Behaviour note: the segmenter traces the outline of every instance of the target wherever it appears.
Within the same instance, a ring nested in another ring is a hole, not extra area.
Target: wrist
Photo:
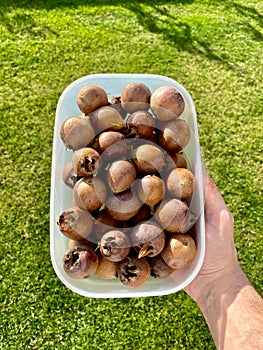
[[[238,263],[239,262],[235,262],[231,267],[229,266],[227,271],[223,272],[221,271],[215,272],[215,271],[204,274],[199,275],[184,289],[187,294],[200,306],[204,305],[209,297],[213,296],[214,297],[223,293],[233,290],[240,284],[247,283],[248,279]]]
[[[259,349],[262,342],[262,321],[263,302],[260,296],[249,281],[239,265],[231,274],[222,276],[216,281],[212,282],[204,288],[196,300],[201,310],[208,325],[216,345],[217,349]]]
[[[247,285],[251,285],[247,277],[239,265],[237,265],[231,272],[221,276],[215,279],[208,282],[202,281],[205,283],[202,289],[201,287],[199,293],[194,294],[194,299],[197,303],[201,310],[204,311],[216,302],[220,301],[223,302],[223,299],[233,298],[243,287]]]

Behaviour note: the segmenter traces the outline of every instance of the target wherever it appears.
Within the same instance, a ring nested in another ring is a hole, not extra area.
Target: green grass
[[[102,300],[84,298],[65,288],[56,276],[51,265],[49,250],[49,198],[53,129],[57,100],[68,84],[82,76],[94,73],[151,73],[165,75],[177,80],[189,90],[196,104],[202,152],[207,169],[218,185],[235,217],[235,238],[241,265],[258,291],[262,294],[262,219],[262,137],[263,131],[262,70],[263,6],[257,1],[208,1],[203,0],[159,1],[88,1],[0,0],[1,49],[0,54],[1,69],[0,168],[1,267],[0,274],[0,349],[7,349],[108,349],[214,349],[214,344],[202,315],[193,301],[182,291],[168,296],[149,298]]]

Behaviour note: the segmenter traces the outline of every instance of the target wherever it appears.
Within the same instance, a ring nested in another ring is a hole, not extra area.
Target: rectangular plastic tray
[[[101,298],[142,297],[164,295],[176,292],[182,289],[190,283],[195,277],[199,271],[203,262],[205,249],[205,235],[203,203],[202,170],[196,113],[194,103],[190,95],[184,87],[174,80],[161,75],[139,74],[95,74],[93,75],[85,76],[75,81],[66,88],[59,99],[57,106],[54,133],[52,164],[51,189],[50,200],[50,250],[53,267],[57,275],[62,282],[66,286],[74,292],[86,297]],[[183,95],[185,102],[185,109],[180,118],[186,120],[190,127],[192,136],[189,143],[184,149],[184,153],[187,159],[189,167],[195,175],[196,181],[196,186],[191,203],[191,209],[198,217],[195,240],[197,245],[197,254],[193,263],[189,266],[176,272],[173,277],[161,278],[157,278],[150,277],[148,281],[142,286],[137,288],[127,287],[117,280],[104,280],[99,278],[95,275],[89,278],[82,280],[73,279],[65,273],[62,264],[62,259],[64,254],[67,249],[68,239],[60,232],[56,223],[61,212],[71,205],[72,197],[72,190],[65,185],[61,176],[64,165],[71,159],[72,151],[66,149],[60,138],[60,127],[63,121],[72,116],[76,116],[81,114],[76,102],[77,95],[80,89],[89,84],[95,84],[103,87],[109,96],[120,96],[123,88],[130,82],[142,82],[147,85],[152,92],[160,86],[170,86],[174,87]]]

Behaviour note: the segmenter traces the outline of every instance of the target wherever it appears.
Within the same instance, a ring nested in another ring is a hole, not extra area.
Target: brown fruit
[[[99,86],[95,85],[87,85],[82,88],[79,92],[77,96],[77,103],[80,110],[86,115],[87,115],[98,109],[103,106],[107,106],[108,104],[108,98],[106,93],[104,89]]]
[[[108,280],[112,279],[117,278],[118,264],[105,258],[100,254],[98,254],[99,260],[98,266],[96,270],[96,275],[101,278],[104,279]]]
[[[166,182],[167,188],[170,193],[175,197],[180,199],[185,199],[189,197],[193,194],[195,186],[195,178],[193,174],[190,170],[183,168],[176,168],[171,171],[168,175]]]
[[[147,139],[147,141],[149,141],[153,144],[158,144],[158,136],[156,132],[152,133]]]
[[[120,221],[113,219],[111,215],[105,210],[107,209],[103,209],[93,215],[95,219],[94,222],[94,226],[92,232],[92,236],[94,236],[94,240],[99,241],[104,233],[114,228],[118,228],[122,227],[122,223]]]
[[[184,148],[188,143],[190,141],[191,133],[190,128],[186,121],[182,119],[178,119],[173,121],[166,124],[162,130],[160,130],[159,137],[159,145],[164,149],[169,152],[178,152]]]
[[[70,277],[78,279],[84,279],[89,277],[93,275],[96,271],[98,264],[98,257],[95,252],[88,247],[81,245],[77,245],[67,250],[63,257],[62,263],[65,271]]]
[[[178,152],[176,153],[169,153],[169,155],[172,161],[174,166],[178,168],[187,168],[187,161],[183,154]]]
[[[184,100],[180,92],[173,87],[165,86],[161,86],[154,91],[151,96],[150,103],[151,108],[154,114],[159,120],[163,121],[167,121],[172,119],[176,119],[183,113],[185,106]]]
[[[101,237],[100,244],[100,251],[104,258],[114,262],[118,262],[122,260],[129,254],[130,250],[130,241],[128,237],[127,237],[125,233],[119,230],[115,229],[107,232]]]
[[[145,84],[138,82],[132,82],[124,87],[124,88],[121,95],[121,102],[123,109],[127,111],[129,113],[133,113],[136,111],[141,110],[145,110],[149,109],[149,105],[151,93],[149,89]]]
[[[106,198],[107,191],[106,187],[104,183],[101,179],[96,177],[92,178],[83,178],[78,181],[75,185],[73,189],[73,202],[78,206],[86,209],[92,211],[99,209],[104,202]]]
[[[155,205],[164,197],[165,191],[165,185],[163,180],[159,177],[155,175],[146,175],[138,181],[138,189],[137,187],[138,195],[139,199],[144,203],[150,206],[152,209],[154,205]]]
[[[131,161],[127,160],[118,160],[114,162],[110,165],[110,166],[107,173],[107,181],[109,185],[109,186],[113,193],[119,193],[129,189],[132,185],[135,179],[137,174],[136,169],[134,165]]]
[[[90,146],[92,148],[98,152],[100,153],[100,151],[98,141],[98,137],[95,137],[94,141],[93,142]]]
[[[66,120],[61,124],[60,131],[60,136],[62,141],[68,149],[76,150],[90,145],[94,141],[95,134],[94,130],[90,122],[89,118],[82,116],[74,116],[76,117],[71,117]]]
[[[140,223],[140,222],[148,220],[152,217],[152,214],[150,209],[149,206],[145,205],[142,205],[142,206],[136,215],[130,219],[128,223],[127,223],[129,227],[133,227]]]
[[[74,168],[79,176],[87,177],[91,177],[97,174],[101,166],[102,162],[100,155],[96,150],[90,147],[86,147],[88,148],[83,148],[76,151],[73,156],[72,159],[72,163]]]
[[[124,220],[128,220],[130,219],[137,214],[140,208],[141,204],[141,203],[138,198],[137,195],[129,190],[128,190],[121,193],[114,195],[109,196],[106,201],[105,206],[107,211],[114,219],[122,221]]]
[[[158,204],[155,212],[156,218],[165,231],[177,233],[184,232],[189,226],[189,208],[185,203],[178,199],[165,199],[159,204]]]
[[[144,144],[139,146],[132,152],[132,156],[137,169],[139,173],[146,174],[154,174],[162,171],[163,165],[164,167],[164,154],[160,148],[158,146],[150,144]]]
[[[164,259],[165,263],[173,269],[178,269],[186,267],[192,263],[196,255],[196,246],[195,242],[192,237],[187,234],[179,234],[181,233],[173,235],[169,238],[165,247],[161,254],[163,259]]]
[[[122,107],[121,102],[121,96],[113,96],[109,98],[109,105],[113,108],[114,108],[120,113],[123,118],[125,118],[127,113]]]
[[[147,111],[137,111],[128,117],[127,122],[126,122],[129,129],[129,134],[133,135],[137,137],[148,139],[152,134],[154,130],[155,126],[155,120],[151,113]]]
[[[137,251],[138,249],[138,258],[142,258],[147,256],[152,257],[156,256],[163,250],[165,243],[165,235],[161,227],[157,224],[153,222],[143,222],[138,225],[134,227],[131,233],[131,239],[132,247],[133,245]]]
[[[69,238],[68,245],[68,249],[72,248],[76,246],[83,246],[93,251],[95,250],[96,246],[94,243],[89,240],[85,239],[78,241],[70,239]]]
[[[71,206],[73,207],[68,208],[61,213],[58,219],[57,224],[60,230],[64,235],[73,240],[80,241],[88,237],[92,231],[93,225],[93,219],[90,213],[86,210],[81,209],[75,206]]]
[[[114,131],[118,131],[124,128],[125,127],[125,123],[120,113],[114,108],[109,106],[105,106],[97,110],[91,115],[92,123],[98,134],[99,132],[111,130]]]
[[[105,160],[109,159],[110,160],[127,154],[128,150],[128,145],[124,135],[119,132],[113,131],[106,131],[99,134],[98,139],[98,143],[100,152]]]
[[[147,260],[150,266],[151,270],[151,276],[155,278],[164,278],[169,276],[174,270],[167,265],[164,261],[160,253],[157,255],[148,259]]]
[[[72,161],[70,161],[66,163],[62,171],[62,177],[63,181],[68,187],[72,189],[77,181],[82,177],[78,175],[76,170],[72,163]]]
[[[147,281],[150,276],[150,267],[146,259],[145,258],[139,259],[136,257],[126,257],[126,258],[122,260],[119,264],[118,271],[118,276],[120,281],[125,285],[132,287],[138,287],[142,285]]]

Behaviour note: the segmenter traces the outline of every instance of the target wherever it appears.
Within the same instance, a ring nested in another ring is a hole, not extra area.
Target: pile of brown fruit
[[[63,257],[63,267],[67,274],[74,278],[88,278],[94,274],[104,279],[118,278],[123,284],[133,287],[141,286],[150,276],[163,278],[169,275],[176,269],[180,269],[192,263],[196,255],[196,244],[190,233],[195,220],[188,207],[195,187],[195,177],[187,167],[187,162],[182,151],[191,138],[190,126],[180,117],[186,106],[182,94],[173,87],[161,86],[151,93],[150,89],[142,82],[134,82],[125,86],[120,95],[108,98],[106,91],[98,85],[86,85],[79,91],[76,102],[83,115],[73,116],[64,121],[60,128],[60,136],[66,148],[73,151],[72,158],[64,167],[62,177],[66,185],[72,188],[72,205],[61,213],[57,222],[60,231],[69,238],[69,246]]]

